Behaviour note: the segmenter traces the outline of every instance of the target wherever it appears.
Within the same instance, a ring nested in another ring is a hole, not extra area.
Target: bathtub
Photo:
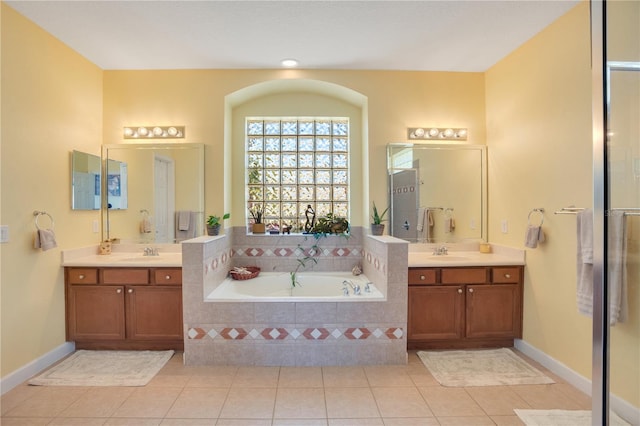
[[[292,289],[290,274],[286,272],[267,272],[248,280],[234,280],[228,277],[213,291],[205,298],[206,302],[349,302],[361,301],[366,302],[386,301],[384,294],[364,275],[355,276],[348,272],[303,272],[297,274],[297,285]],[[347,285],[349,295],[344,295],[344,280],[361,287],[360,295],[356,295],[351,285]],[[365,291],[366,283],[369,283],[369,292]]]

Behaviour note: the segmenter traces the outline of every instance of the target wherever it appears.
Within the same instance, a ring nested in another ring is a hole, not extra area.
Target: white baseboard
[[[565,365],[538,349],[523,340],[516,339],[514,343],[515,348],[524,354],[542,365],[578,389],[590,396],[592,395],[592,381],[575,372]],[[640,425],[640,407],[636,407],[625,400],[613,394],[610,394],[610,408],[618,415],[633,425]]]
[[[75,342],[66,342],[49,352],[25,365],[17,370],[0,379],[0,394],[4,394],[50,366],[75,351]]]

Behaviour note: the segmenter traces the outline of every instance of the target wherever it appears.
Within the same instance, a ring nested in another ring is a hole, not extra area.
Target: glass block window
[[[318,219],[330,213],[338,217],[349,218],[349,118],[252,118],[246,119],[246,170],[247,208],[261,207],[264,213],[263,222],[269,227],[291,226],[291,232],[302,232],[306,221],[305,211],[310,204]]]

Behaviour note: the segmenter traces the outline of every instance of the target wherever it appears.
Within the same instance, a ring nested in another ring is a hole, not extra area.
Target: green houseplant
[[[371,225],[371,231],[372,235],[383,235],[385,225],[382,223],[385,219],[384,218],[388,210],[388,206],[380,215],[377,208],[375,202],[373,204],[373,210],[372,219],[373,221]]]
[[[225,213],[222,217],[214,215],[209,215],[206,222],[207,228],[207,234],[212,236],[218,235],[221,225],[222,221],[230,218],[230,213]]]

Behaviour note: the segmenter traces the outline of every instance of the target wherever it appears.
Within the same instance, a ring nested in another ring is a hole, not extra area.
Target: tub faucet
[[[433,255],[439,256],[442,255],[446,255],[448,254],[448,250],[446,246],[444,245],[440,245],[442,246],[436,246],[434,249]]]
[[[370,293],[371,291],[370,284],[371,286],[372,282],[367,282],[364,289],[365,293]]]
[[[345,280],[343,282],[343,290],[345,290],[346,289],[348,293],[348,289],[347,285],[351,287],[353,290],[354,295],[360,295],[361,293],[361,289],[359,285],[354,285],[351,281]]]

